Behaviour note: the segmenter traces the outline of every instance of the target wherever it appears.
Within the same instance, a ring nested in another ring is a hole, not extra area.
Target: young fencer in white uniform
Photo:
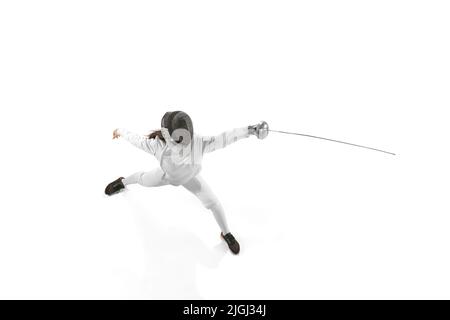
[[[240,250],[239,243],[231,233],[227,223],[224,211],[219,201],[200,174],[203,154],[220,149],[243,138],[255,135],[259,138],[265,138],[268,132],[264,122],[256,125],[231,130],[216,136],[207,137],[194,134],[192,119],[184,112],[180,111],[166,112],[161,121],[161,130],[155,131],[148,136],[139,135],[124,129],[116,129],[113,133],[113,139],[121,137],[137,147],[155,156],[161,166],[148,172],[137,172],[125,178],[121,177],[109,184],[104,191],[108,196],[118,192],[127,185],[134,184],[139,184],[146,187],[154,187],[166,185],[182,186],[195,195],[205,207],[211,210],[222,232],[221,235],[233,253],[238,254]]]

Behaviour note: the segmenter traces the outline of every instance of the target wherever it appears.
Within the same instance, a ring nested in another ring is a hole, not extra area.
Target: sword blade
[[[312,138],[324,140],[339,143],[348,145],[367,149],[384,153],[392,155],[396,155],[397,154],[391,152],[375,148],[357,144],[347,142],[328,138],[317,136],[306,134],[291,132],[276,130],[269,129],[269,131],[278,133],[294,135],[302,136]]]

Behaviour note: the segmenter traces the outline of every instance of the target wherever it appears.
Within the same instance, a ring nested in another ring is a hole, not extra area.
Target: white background
[[[204,298],[208,299],[423,298],[450,298],[450,232],[448,122],[450,75],[450,9],[448,1],[164,1],[1,1],[0,6],[0,135],[1,139],[0,228],[0,298]],[[273,133],[265,140],[248,139],[205,157],[203,174],[223,203],[232,229],[242,246],[241,255],[233,257],[219,237],[219,230],[210,214],[193,196],[181,188],[169,187],[146,189],[135,185],[110,199],[102,194],[106,184],[118,177],[159,165],[152,157],[122,141],[111,140],[113,128],[122,127],[142,133],[158,127],[164,111],[182,109],[193,117],[196,132],[208,135],[265,120],[275,129],[299,131],[396,151],[397,157],[328,142]]]

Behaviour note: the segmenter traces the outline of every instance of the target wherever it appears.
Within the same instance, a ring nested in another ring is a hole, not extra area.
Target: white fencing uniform
[[[119,129],[118,132],[123,138],[135,146],[155,156],[160,163],[160,167],[148,172],[138,172],[122,180],[124,185],[135,184],[139,184],[146,187],[156,187],[166,185],[183,186],[197,197],[201,201],[204,206],[212,211],[216,220],[224,235],[230,232],[226,220],[223,209],[219,201],[208,185],[200,175],[203,154],[223,148],[232,143],[249,136],[249,131],[248,127],[244,127],[225,132],[217,136],[205,137],[195,135],[188,145],[177,144],[167,138],[163,141],[157,137],[153,139],[130,132],[125,129]],[[163,128],[163,134],[166,138],[167,134]]]

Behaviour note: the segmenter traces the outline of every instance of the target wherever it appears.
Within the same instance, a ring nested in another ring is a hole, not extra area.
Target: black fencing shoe
[[[227,233],[226,235],[223,235],[223,233],[221,233],[221,237],[225,240],[228,246],[232,253],[237,254],[240,252],[240,245],[231,233]]]
[[[105,194],[110,196],[125,188],[124,184],[122,182],[123,177],[121,177],[116,180],[107,185],[107,186],[105,189]]]

